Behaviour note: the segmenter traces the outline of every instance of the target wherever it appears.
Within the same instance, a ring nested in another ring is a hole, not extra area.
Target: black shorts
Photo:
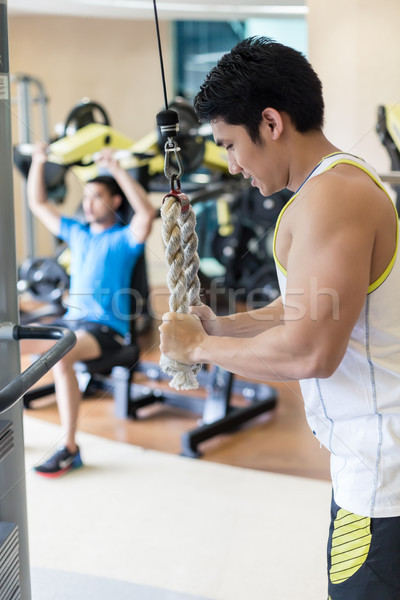
[[[106,325],[99,323],[88,321],[78,321],[59,319],[50,324],[59,327],[64,327],[73,331],[83,330],[91,334],[98,342],[100,346],[102,354],[110,354],[120,349],[124,344],[124,339],[122,335]]]
[[[331,515],[331,522],[328,545],[328,576],[329,580],[328,589],[330,600],[400,600],[400,517],[372,518],[359,516],[342,509],[332,500]]]

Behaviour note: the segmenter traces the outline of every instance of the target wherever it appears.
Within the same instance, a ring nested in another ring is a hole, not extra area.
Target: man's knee
[[[67,353],[67,354],[60,359],[53,367],[53,372],[56,373],[61,374],[69,372],[73,370],[73,366],[76,361],[74,358]]]

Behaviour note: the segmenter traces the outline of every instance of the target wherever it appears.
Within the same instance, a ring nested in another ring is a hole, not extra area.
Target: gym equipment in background
[[[184,184],[191,203],[197,207],[200,258],[207,267],[207,273],[203,273],[201,263],[199,275],[208,303],[219,313],[234,310],[236,301],[244,299],[257,286],[257,302],[267,302],[279,295],[271,247],[271,233],[278,214],[289,195],[286,191],[265,199],[243,179],[229,175],[226,152],[205,136],[209,134],[208,130],[198,122],[194,110],[187,101],[179,98],[169,105],[179,114],[180,132],[177,138],[185,171]],[[205,388],[205,397],[195,397],[138,384],[134,380],[135,373],[144,372],[153,385],[165,377],[157,365],[138,361],[136,321],[132,318],[131,341],[116,355],[76,365],[81,392],[88,394],[95,388],[109,389],[114,394],[116,414],[120,417],[138,418],[142,407],[157,402],[177,406],[201,415],[201,425],[182,436],[182,454],[189,456],[200,456],[199,445],[213,436],[236,429],[241,424],[275,407],[277,399],[276,391],[269,386],[241,380],[221,368],[203,368],[199,375],[199,384]],[[168,192],[164,171],[163,142],[156,130],[135,144],[111,128],[108,118],[103,123],[87,122],[94,116],[90,109],[98,104],[85,101],[71,111],[75,125],[72,133],[69,126],[64,128],[65,136],[50,144],[48,160],[74,172],[83,182],[99,174],[92,156],[106,146],[114,149],[122,165],[150,191]],[[31,264],[27,269],[30,291],[48,297],[47,283],[52,275],[57,276],[58,268],[39,261],[39,271],[45,271],[36,275]],[[36,398],[54,391],[54,387],[48,385],[46,390],[33,390],[24,396],[25,407],[30,407]],[[66,279],[60,276],[55,295],[59,296]],[[233,393],[242,397],[238,407],[233,404]],[[17,150],[29,158],[29,146]],[[235,291],[234,304],[227,289]],[[131,314],[138,314],[134,306]],[[215,264],[210,269],[210,260]]]
[[[389,155],[391,162],[391,167],[392,173],[379,175],[383,181],[391,184],[396,194],[396,208],[400,214],[400,105],[398,104],[379,105],[378,110],[378,118],[376,128],[377,132],[382,143],[385,147]]]
[[[197,221],[197,232],[199,240],[200,270],[200,279],[205,283],[205,276],[210,281],[204,285],[215,309],[219,312],[228,312],[234,309],[234,301],[244,302],[249,309],[261,307],[276,299],[280,295],[272,249],[273,233],[277,217],[291,194],[286,189],[265,199],[256,188],[249,188],[244,190],[234,191],[215,200],[198,203],[194,203]]]
[[[109,391],[114,397],[116,417],[141,419],[140,408],[157,403],[176,407],[201,415],[201,421],[199,426],[183,434],[181,440],[182,455],[190,457],[199,457],[201,453],[199,446],[210,438],[220,434],[232,432],[244,423],[274,408],[277,402],[276,390],[267,385],[237,379],[230,373],[218,367],[208,368],[204,367],[198,375],[199,383],[206,391],[205,397],[185,394],[159,389],[156,383],[167,378],[158,364],[140,360],[137,324],[137,318],[142,314],[143,308],[138,302],[143,298],[132,293],[131,300],[131,312],[130,331],[122,348],[113,354],[91,361],[75,363],[75,368],[80,389],[84,396],[89,396],[99,389]],[[147,284],[145,262],[143,254],[134,268],[131,285],[133,290],[142,290]],[[25,408],[33,408],[35,399],[54,393],[54,384],[49,384],[42,387],[31,390],[24,394],[23,399]],[[144,373],[152,385],[134,382],[136,373]],[[233,393],[241,397],[243,402],[235,406],[232,401]]]
[[[279,293],[272,252],[272,230],[280,210],[291,195],[286,190],[265,198],[243,178],[229,175],[226,152],[209,139],[210,132],[208,126],[200,124],[192,106],[187,100],[177,97],[169,106],[179,114],[179,130],[176,139],[179,146],[185,175],[182,180],[191,204],[196,206],[198,225],[200,268],[199,276],[206,293],[216,290],[216,309],[226,311],[227,295],[223,290],[232,290],[240,301],[247,301],[255,308],[274,299]],[[136,143],[111,127],[107,112],[98,103],[85,99],[74,107],[67,116],[63,129],[65,135],[50,144],[45,174],[49,193],[62,185],[67,171],[71,170],[84,182],[99,174],[98,166],[93,162],[93,155],[104,147],[113,148],[121,163],[148,191],[166,193],[168,184],[164,174],[163,142],[155,129]],[[27,177],[31,158],[32,144],[25,144],[14,147],[14,160],[23,177]]]
[[[36,131],[41,140],[46,143],[49,139],[48,115],[47,111],[48,99],[43,84],[36,78],[26,74],[20,73],[10,75],[11,90],[15,92],[16,96],[10,98],[11,102],[16,105],[18,134],[19,145],[30,144],[32,137],[32,131]],[[21,182],[21,187],[22,205],[21,210],[23,217],[23,239],[25,256],[31,257],[35,255],[36,245],[36,232],[33,216],[29,210],[27,198],[26,182],[24,178]],[[46,171],[53,177],[54,168],[50,164],[46,166]]]
[[[37,257],[35,258],[27,258],[22,264],[19,269],[17,286],[18,294],[29,293],[38,304],[43,305],[32,311],[25,311],[20,308],[20,322],[24,324],[42,319],[44,317],[60,316],[65,313],[65,308],[63,305],[63,300],[69,289],[69,275],[57,258],[47,257]]]
[[[64,199],[66,191],[65,182],[65,176],[68,170],[74,167],[87,167],[93,165],[93,154],[106,146],[116,149],[127,149],[133,144],[132,140],[111,128],[107,114],[101,105],[88,99],[82,99],[68,114],[62,127],[62,135],[49,143],[48,159],[45,165],[45,183],[49,198],[60,204]],[[24,178],[27,178],[31,162],[33,143],[19,143],[13,148],[14,163]],[[84,171],[77,171],[77,175],[84,181],[92,177],[93,169]]]

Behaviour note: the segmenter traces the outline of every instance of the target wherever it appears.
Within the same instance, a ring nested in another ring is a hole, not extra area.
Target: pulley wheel
[[[75,131],[91,123],[99,123],[105,125],[109,125],[110,121],[107,113],[101,105],[92,101],[82,101],[75,106],[70,112],[67,117],[64,124],[64,136],[67,136],[69,128],[73,126]]]

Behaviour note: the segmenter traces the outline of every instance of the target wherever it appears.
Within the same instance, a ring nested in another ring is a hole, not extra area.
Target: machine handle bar
[[[20,398],[68,352],[76,344],[76,337],[74,333],[66,328],[46,326],[21,326],[10,323],[4,323],[0,325],[0,340],[42,339],[53,340],[58,340],[57,343],[48,350],[31,365],[0,391],[0,411],[5,411],[15,402]]]

